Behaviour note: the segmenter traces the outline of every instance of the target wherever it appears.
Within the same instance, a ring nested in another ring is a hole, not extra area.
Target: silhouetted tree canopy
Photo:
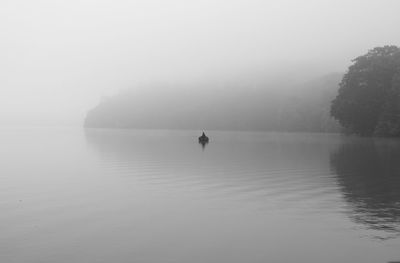
[[[331,114],[347,131],[361,135],[394,136],[400,136],[400,49],[395,46],[385,46],[372,49],[368,53],[353,60],[354,64],[349,67],[348,71],[344,76],[339,86],[339,91],[337,97],[332,101],[331,110]]]

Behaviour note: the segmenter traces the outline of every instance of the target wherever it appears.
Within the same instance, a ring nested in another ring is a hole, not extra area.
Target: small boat
[[[203,132],[201,136],[198,138],[200,144],[201,143],[208,143],[209,142],[209,138],[206,136],[204,132]]]

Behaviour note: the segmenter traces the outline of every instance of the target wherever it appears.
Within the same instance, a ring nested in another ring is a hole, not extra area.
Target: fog
[[[334,1],[312,0],[307,1],[205,0],[200,1],[182,0],[147,0],[139,1],[117,0],[71,0],[67,1],[45,0],[2,0],[0,4],[0,125],[82,125],[87,112],[98,104],[103,98],[117,93],[121,90],[130,90],[139,94],[145,91],[155,98],[166,90],[176,91],[174,87],[192,89],[199,87],[235,86],[246,88],[254,85],[267,90],[280,90],[285,86],[295,87],[314,78],[335,72],[344,72],[354,58],[365,53],[371,48],[389,44],[400,45],[400,36],[396,30],[400,23],[400,1],[378,1],[346,0]]]

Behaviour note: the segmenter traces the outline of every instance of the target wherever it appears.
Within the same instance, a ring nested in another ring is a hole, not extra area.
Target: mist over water
[[[396,158],[400,152],[399,144],[391,140],[347,138],[337,135],[282,133],[208,132],[212,141],[203,148],[197,141],[198,131],[99,130],[55,129],[2,129],[0,138],[2,158],[0,164],[2,202],[0,220],[2,227],[0,260],[6,262],[243,262],[386,262],[399,260],[399,183],[398,172],[400,168]]]
[[[400,35],[396,30],[400,24],[400,1],[330,0],[204,0],[200,1],[188,0],[1,0],[0,9],[0,263],[64,263],[109,262],[168,263],[343,262],[368,263],[400,261],[400,143],[398,139],[369,138],[338,135],[344,129],[364,135],[399,136],[400,52]]]
[[[344,72],[352,59],[374,47],[400,43],[400,37],[394,30],[400,22],[397,12],[400,4],[395,0],[378,1],[344,0],[337,1],[317,0],[300,1],[290,0],[281,1],[235,0],[227,2],[222,0],[188,1],[174,0],[168,1],[154,0],[146,1],[108,0],[94,1],[90,0],[52,1],[5,0],[0,2],[0,29],[2,33],[0,44],[0,126],[53,125],[70,125],[81,126],[88,110],[94,108],[103,98],[127,89],[139,93],[147,89],[155,99],[163,89],[173,93],[182,86],[193,92],[196,86],[209,87],[228,86],[228,90],[241,82],[243,91],[256,85],[267,91],[281,91],[289,84],[301,90],[304,82],[335,72]],[[181,96],[181,104],[186,102]]]

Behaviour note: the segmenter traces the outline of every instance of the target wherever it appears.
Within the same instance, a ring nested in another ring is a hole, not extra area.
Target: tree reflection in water
[[[336,151],[331,154],[330,162],[333,170],[337,175],[339,186],[343,192],[345,200],[350,206],[350,216],[354,221],[363,225],[377,233],[376,238],[381,239],[386,239],[395,238],[400,236],[400,141],[389,139],[372,139],[364,138],[360,139],[350,140],[342,144]]]

